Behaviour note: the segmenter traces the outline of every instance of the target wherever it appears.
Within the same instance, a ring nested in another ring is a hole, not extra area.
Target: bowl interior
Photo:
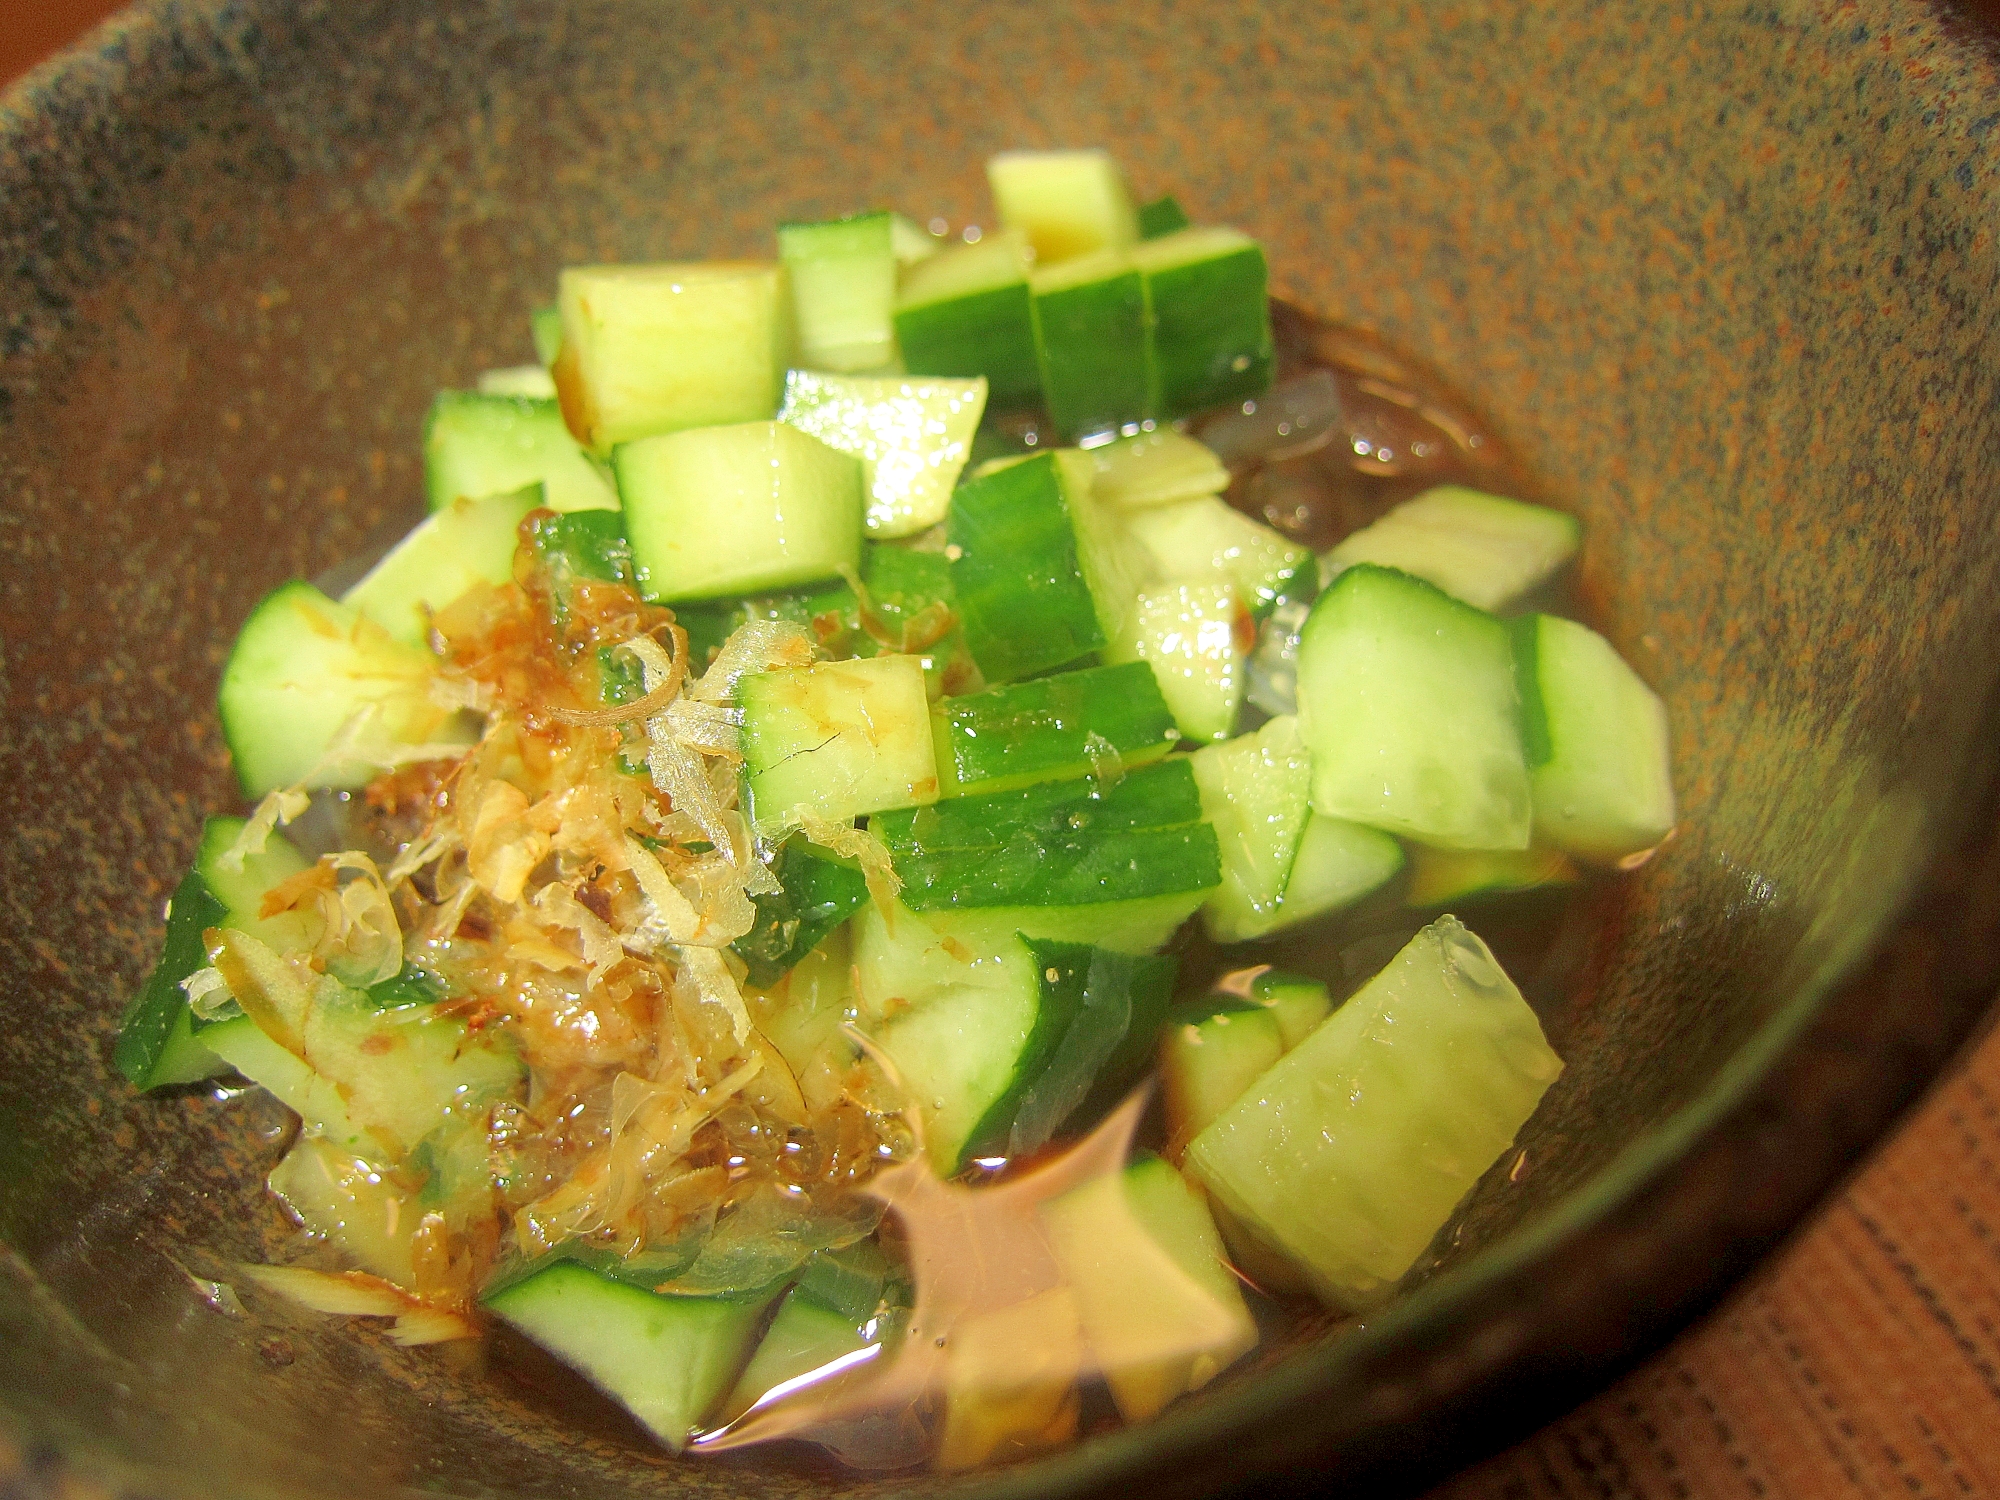
[[[1682,835],[1523,979],[1570,1068],[1522,1140],[1530,1170],[1484,1189],[1420,1306],[1357,1337],[1456,1348],[1455,1300],[1556,1243],[1666,1169],[1813,1016],[1821,995],[1871,949],[1984,776],[2000,549],[1992,505],[2000,407],[1992,349],[1995,78],[1982,49],[1912,6],[1866,24],[1783,10],[1615,12],[1549,5],[1026,6],[215,3],[150,6],[0,102],[0,697],[0,1007],[0,1314],[16,1356],[0,1383],[19,1428],[87,1465],[137,1465],[150,1489],[342,1494],[367,1485],[514,1494],[870,1491],[910,1481],[753,1461],[676,1464],[600,1414],[548,1407],[465,1352],[410,1353],[320,1322],[233,1321],[207,1306],[195,1279],[276,1246],[287,1231],[258,1189],[280,1122],[252,1098],[137,1100],[109,1071],[110,1037],[204,814],[236,803],[212,696],[230,636],[264,590],[338,562],[421,511],[418,431],[433,391],[529,356],[525,317],[570,261],[768,254],[773,223],[879,203],[981,223],[983,157],[1008,145],[1105,143],[1147,188],[1266,241],[1278,291],[1327,314],[1379,327],[1455,376],[1589,528],[1580,586],[1672,710]],[[1043,1494],[1110,1483],[1149,1453],[1185,1452],[1167,1489],[1201,1490],[1231,1475],[1225,1435],[1332,1408],[1315,1441],[1390,1431],[1377,1376],[1303,1334],[1161,1425],[978,1484]],[[1506,1350],[1472,1350],[1466,1368],[1504,1370]]]

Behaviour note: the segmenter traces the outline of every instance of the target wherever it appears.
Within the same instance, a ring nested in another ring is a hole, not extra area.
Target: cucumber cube
[[[1036,345],[1044,400],[1051,417],[1063,432],[1076,436],[1106,432],[1146,417],[1151,411],[1147,361],[1150,325],[1143,277],[1131,257],[1121,250],[1102,250],[1045,268],[1038,267],[1031,277]]]
[[[1272,1067],[1192,1141],[1186,1167],[1216,1202],[1257,1238],[1298,1264],[1327,1301],[1358,1310],[1382,1301],[1423,1252],[1476,1181],[1503,1154],[1562,1069],[1531,1010],[1481,940],[1448,915],[1419,932],[1389,965]]]
[[[1365,562],[1394,568],[1429,581],[1455,597],[1488,611],[1507,610],[1554,575],[1577,551],[1582,533],[1577,519],[1559,511],[1458,486],[1438,486],[1400,504],[1373,523],[1347,536],[1325,556],[1322,569],[1329,578],[1348,566]]]
[[[1242,1096],[1286,1051],[1276,1016],[1263,1007],[1244,1005],[1215,1008],[1205,1015],[1170,1018],[1160,1047],[1168,1153],[1178,1158],[1194,1138]]]
[[[1108,152],[1098,149],[1005,152],[988,159],[987,173],[993,200],[1005,227],[1026,233],[1038,264],[1049,265],[1095,251],[1126,249],[1139,239],[1139,214],[1120,170]]]
[[[1326,985],[1316,980],[1271,968],[1259,974],[1250,983],[1251,1002],[1262,1007],[1276,1019],[1286,1051],[1297,1045],[1331,1012],[1332,1002]]]
[[[1139,228],[1141,240],[1155,239],[1189,227],[1191,221],[1174,196],[1165,195],[1139,206]]]
[[[716,598],[828,579],[859,566],[863,519],[861,462],[782,422],[762,421],[664,434],[621,445],[614,457],[614,469],[642,590],[649,599],[671,603]]]
[[[1216,829],[1222,855],[1222,884],[1204,905],[1204,922],[1216,942],[1236,942],[1262,935],[1281,924],[1280,907],[1309,813],[1310,763],[1294,717],[1280,715],[1254,734],[1203,747],[1190,758],[1205,814]]]
[[[511,580],[521,521],[543,503],[543,487],[539,484],[515,493],[475,501],[459,500],[431,513],[341,599],[381,626],[394,638],[416,647],[427,643],[432,616],[477,583],[504,584]]]
[[[896,655],[861,661],[830,662],[747,675],[739,682],[746,788],[755,828],[765,835],[794,824],[801,807],[831,821],[846,823],[863,814],[913,807],[937,799],[938,778],[922,664],[916,657]]]
[[[1131,768],[1165,756],[1179,737],[1151,670],[1141,662],[1059,674],[945,699],[933,710],[942,796],[999,792],[1044,781],[1079,777],[1115,766]]]
[[[943,237],[933,233],[903,213],[892,213],[889,218],[892,250],[899,268],[906,269],[939,253],[947,245]]]
[[[1276,931],[1354,905],[1383,887],[1404,867],[1405,855],[1397,840],[1381,830],[1314,812],[1307,819],[1271,931]]]
[[[780,258],[789,276],[800,362],[811,369],[848,372],[880,367],[895,358],[893,307],[896,297],[898,267],[892,241],[892,216],[885,211],[829,221],[780,225],[777,235]]]
[[[477,732],[429,696],[436,665],[429,652],[398,640],[352,607],[334,602],[309,584],[293,581],[260,601],[240,631],[224,671],[218,697],[221,722],[245,794],[251,798],[307,780],[315,787],[358,788],[374,779],[391,753],[405,746],[473,743]],[[341,761],[322,763],[335,737],[365,711],[372,715]]]
[[[1229,484],[1231,475],[1214,452],[1203,444],[1170,427],[1158,427],[1090,450],[1095,468],[1094,491],[1098,499],[1116,511],[1129,511],[1220,494]]]
[[[1144,242],[1133,250],[1130,258],[1145,280],[1145,299],[1151,321],[1149,414],[1169,419],[1223,403],[1238,402],[1265,391],[1271,379],[1273,347],[1264,252],[1254,240],[1230,228],[1189,228]]]
[[[892,539],[924,530],[944,519],[985,407],[987,388],[984,379],[855,377],[794,370],[788,373],[779,419],[862,461],[867,497],[865,524],[871,536]]]
[[[1408,574],[1364,563],[1342,573],[1317,603],[1302,632],[1297,670],[1300,725],[1314,764],[1312,803],[1316,812],[1396,832],[1421,843],[1447,848],[1522,849],[1530,842],[1531,810],[1511,647],[1504,624]]]
[[[538,362],[545,368],[553,365],[560,352],[562,337],[562,315],[559,305],[550,304],[533,309],[531,314],[530,327],[533,346]]]
[[[893,317],[905,368],[912,374],[988,379],[991,403],[1000,409],[1034,402],[1040,391],[1028,274],[1026,238],[1019,234],[998,234],[969,245],[952,245],[905,269]]]
[[[786,1297],[717,1416],[723,1422],[731,1421],[781,1386],[813,1374],[878,1340],[864,1335],[863,1322],[826,1304],[797,1286]]]
[[[1239,635],[1239,620],[1244,616],[1234,584],[1224,582],[1168,585],[1138,592],[1128,625],[1110,649],[1117,660],[1143,660],[1151,666],[1182,736],[1201,743],[1225,740],[1234,732],[1246,684],[1245,650]]]
[[[791,333],[784,278],[779,266],[760,262],[692,262],[571,267],[562,271],[558,288],[564,340],[554,368],[565,419],[578,440],[602,455],[633,439],[690,428],[769,419],[778,407]]]
[[[560,512],[617,508],[617,498],[609,482],[569,433],[555,401],[447,390],[436,397],[427,418],[423,443],[427,504],[434,512],[460,499],[481,499],[539,483],[545,486],[545,504]]]
[[[1515,644],[1533,792],[1535,832],[1539,840],[1588,860],[1611,862],[1651,849],[1671,830],[1676,816],[1665,706],[1603,637],[1574,621],[1534,614],[1514,623]]]
[[[1127,527],[1148,556],[1159,578],[1182,582],[1231,581],[1255,620],[1265,617],[1281,598],[1310,597],[1317,587],[1313,552],[1233,507],[1215,494],[1142,509],[1126,516]]]
[[[1116,1174],[1097,1178],[1043,1207],[1043,1219],[1064,1280],[1074,1289],[1086,1345],[1127,1422],[1148,1419],[1179,1395],[1198,1388],[1255,1345],[1258,1333],[1235,1279],[1224,1263],[1222,1242],[1206,1205],[1166,1161],[1149,1157]]]
[[[782,888],[777,892],[752,896],[758,917],[752,930],[730,946],[745,963],[750,984],[765,989],[777,983],[869,899],[864,877],[859,868],[838,860],[798,837],[784,844],[771,866]]]
[[[556,402],[558,396],[553,377],[545,365],[531,364],[482,371],[476,382],[477,393],[483,396],[515,397]]]
[[[267,1184],[309,1234],[326,1241],[363,1270],[408,1288],[415,1284],[411,1241],[425,1211],[412,1189],[398,1185],[393,1174],[359,1156],[309,1136],[301,1136],[268,1175]]]

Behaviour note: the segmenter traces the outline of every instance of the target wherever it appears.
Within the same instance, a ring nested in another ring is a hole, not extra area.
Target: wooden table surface
[[[1946,1078],[1849,1187],[1718,1311],[1629,1378],[1516,1447],[1436,1489],[1428,1500],[1582,1500],[1822,1497],[2000,1497],[2000,1031],[1994,1031]],[[5,0],[0,13],[0,82],[5,82],[118,7],[114,0]]]

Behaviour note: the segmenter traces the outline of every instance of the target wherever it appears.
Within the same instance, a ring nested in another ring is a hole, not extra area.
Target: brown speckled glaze
[[[193,0],[147,5],[0,96],[0,1398],[0,1475],[146,1495],[764,1495],[904,1492],[1188,1495],[1354,1483],[1405,1488],[1543,1418],[1667,1335],[1781,1234],[1941,1064],[2000,981],[2000,864],[1987,785],[2000,592],[1999,69],[1978,27],[1905,3],[1112,5]],[[764,1463],[674,1463],[605,1423],[572,1428],[470,1354],[397,1352],[373,1336],[263,1307],[246,1323],[211,1311],[190,1282],[283,1237],[256,1186],[277,1122],[250,1098],[137,1100],[109,1072],[110,1039],[204,812],[233,802],[211,697],[230,634],[265,588],[331,564],[419,511],[417,432],[432,391],[528,355],[525,316],[566,260],[766,252],[772,222],[882,201],[963,221],[987,216],[977,163],[996,147],[1110,144],[1140,183],[1267,241],[1280,291],[1377,327],[1455,374],[1590,527],[1583,586],[1670,704],[1687,822],[1576,960],[1589,983],[1544,999],[1570,1070],[1528,1133],[1525,1180],[1483,1190],[1438,1274],[1363,1330],[1277,1349],[1148,1428],[1098,1437],[1046,1463],[944,1482]]]

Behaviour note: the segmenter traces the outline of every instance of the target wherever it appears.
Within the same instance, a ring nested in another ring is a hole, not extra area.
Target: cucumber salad
[[[999,229],[951,236],[887,211],[779,227],[772,259],[569,267],[532,326],[539,361],[437,396],[423,436],[429,514],[339,597],[295,580],[252,610],[223,672],[218,705],[247,815],[212,817],[168,909],[160,963],[124,1016],[115,1061],[140,1090],[248,1080],[298,1116],[268,1186],[301,1230],[275,1262],[228,1269],[262,1315],[355,1317],[409,1346],[483,1337],[574,1369],[664,1445],[693,1455],[792,1438],[864,1467],[979,1465],[1151,1415],[1230,1368],[1294,1307],[1360,1312],[1393,1295],[1535,1110],[1563,1066],[1492,949],[1455,914],[1643,860],[1675,823],[1663,705],[1600,634],[1556,611],[1581,532],[1570,515],[1464,481],[1497,450],[1448,395],[1405,388],[1387,349],[1271,302],[1263,249],[1235,229],[1191,224],[1170,197],[1140,206],[1104,152],[1038,150],[987,164]],[[1344,510],[1294,501],[1309,464],[1398,484]],[[1359,930],[1395,934],[1360,974],[1337,956]],[[1319,954],[1336,983],[1270,965],[1279,952]]]

